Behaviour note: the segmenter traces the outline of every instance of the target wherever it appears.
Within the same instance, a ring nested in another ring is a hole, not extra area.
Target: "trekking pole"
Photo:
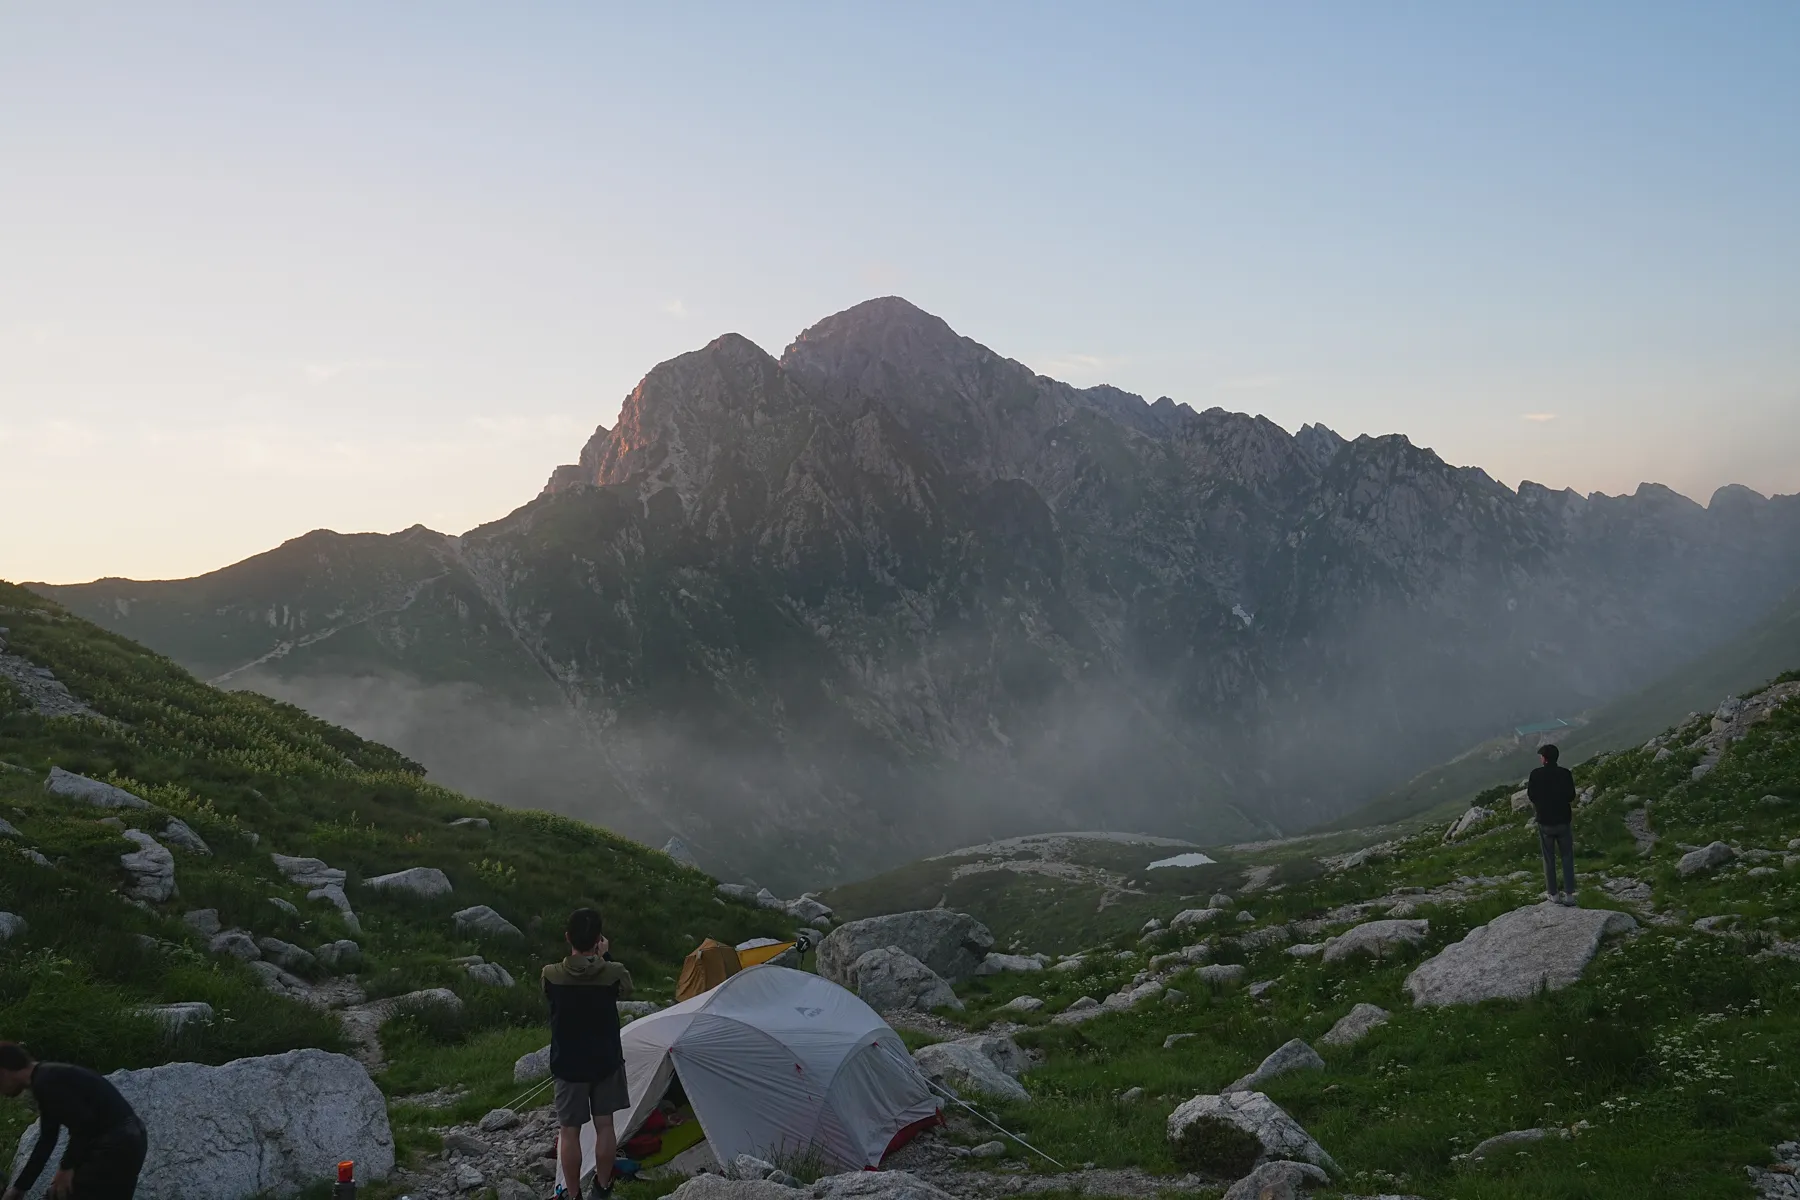
[[[930,1079],[924,1080],[930,1088],[964,1108],[988,1125],[1050,1162],[1062,1170],[1069,1170],[1066,1166],[984,1115],[972,1106],[963,1101],[953,1093],[941,1087]]]
[[[333,1200],[355,1200],[356,1192],[356,1185],[354,1177],[354,1162],[348,1160],[337,1163],[337,1180],[333,1195]]]

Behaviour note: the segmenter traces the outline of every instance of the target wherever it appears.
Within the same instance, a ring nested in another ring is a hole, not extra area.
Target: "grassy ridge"
[[[587,903],[604,911],[615,951],[653,995],[669,993],[683,955],[704,935],[734,940],[786,930],[776,915],[716,900],[711,879],[643,846],[564,817],[479,803],[435,785],[404,756],[264,697],[209,688],[166,659],[69,614],[25,589],[0,582],[0,615],[8,650],[47,668],[107,720],[39,717],[11,686],[0,686],[0,809],[21,837],[0,842],[0,908],[24,916],[29,930],[0,946],[0,1036],[24,1041],[44,1056],[84,1062],[104,1071],[181,1059],[210,1062],[304,1046],[343,1047],[335,1018],[266,991],[243,963],[206,953],[203,941],[178,919],[189,908],[216,907],[223,922],[305,946],[352,936],[364,950],[363,984],[372,998],[443,985],[465,998],[465,1015],[447,1028],[401,1019],[384,1040],[394,1065],[380,1082],[397,1095],[453,1074],[475,1109],[511,1087],[511,1059],[544,1043],[543,1012],[535,981],[537,965],[560,955],[561,924],[571,907]],[[211,856],[175,849],[178,896],[166,905],[138,908],[117,894],[129,879],[118,858],[134,848],[99,819],[113,814],[156,836],[171,815],[184,820],[209,843]],[[354,935],[330,905],[310,901],[270,863],[270,851],[318,857],[348,872],[346,887],[363,929]],[[147,799],[153,809],[105,812],[46,793],[41,783],[52,765],[116,783]],[[453,896],[427,901],[364,890],[362,878],[413,866],[440,867],[455,885]],[[524,943],[476,943],[455,933],[450,913],[473,904],[489,904],[526,933]],[[133,1010],[142,1004],[208,1000],[220,1019],[172,1040]],[[448,960],[473,952],[501,963],[521,982],[510,990],[477,985]],[[24,1106],[0,1105],[0,1145],[23,1125]],[[489,819],[491,829],[451,828],[448,821],[473,814]],[[28,846],[54,864],[41,867],[22,852]],[[269,902],[273,896],[294,904],[297,917]]]

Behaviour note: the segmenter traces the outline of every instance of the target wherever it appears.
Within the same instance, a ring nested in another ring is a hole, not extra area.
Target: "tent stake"
[[[927,1085],[955,1103],[960,1105],[981,1120],[1064,1171],[1069,1170],[1066,1166],[1015,1134],[1010,1132],[946,1089],[927,1078]]]

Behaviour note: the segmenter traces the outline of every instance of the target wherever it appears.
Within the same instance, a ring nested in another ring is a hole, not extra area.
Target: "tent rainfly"
[[[715,1157],[723,1164],[744,1153],[760,1155],[817,1151],[830,1164],[847,1170],[878,1166],[885,1153],[918,1125],[938,1119],[938,1102],[896,1033],[861,998],[817,975],[768,964],[744,969],[707,992],[629,1023],[622,1032],[630,1108],[613,1115],[620,1144],[636,1132],[663,1098],[676,1072]],[[592,1125],[583,1131],[584,1173],[594,1166]]]

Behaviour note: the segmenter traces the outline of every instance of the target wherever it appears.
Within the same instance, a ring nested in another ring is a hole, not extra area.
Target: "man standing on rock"
[[[147,1151],[146,1129],[132,1107],[108,1080],[90,1069],[58,1063],[38,1063],[17,1043],[0,1041],[0,1094],[11,1099],[30,1089],[38,1108],[39,1137],[23,1169],[4,1193],[4,1200],[20,1200],[36,1183],[64,1128],[68,1133],[67,1145],[51,1183],[51,1194],[61,1200],[131,1200]]]
[[[610,959],[600,912],[584,907],[571,914],[565,934],[570,953],[562,962],[543,967],[541,983],[550,1008],[551,1039],[550,1062],[559,1132],[557,1148],[563,1183],[556,1194],[578,1196],[583,1157],[580,1141],[582,1127],[591,1121],[595,1130],[595,1166],[591,1198],[605,1200],[612,1195],[612,1171],[617,1148],[612,1113],[629,1107],[617,1002],[630,997],[633,984],[628,970]]]
[[[1559,749],[1555,744],[1546,744],[1538,750],[1542,765],[1531,772],[1526,793],[1536,815],[1546,878],[1546,900],[1572,907],[1577,903],[1572,840],[1572,811],[1576,795],[1572,772],[1558,765]],[[1562,879],[1560,887],[1557,872],[1557,855],[1561,853]]]

